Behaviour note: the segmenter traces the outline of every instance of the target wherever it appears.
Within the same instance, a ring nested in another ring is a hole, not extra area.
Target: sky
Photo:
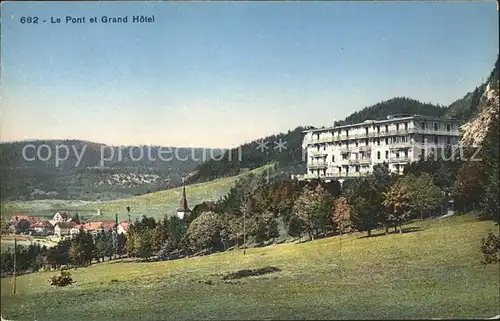
[[[115,145],[150,145],[221,148],[232,147],[269,135],[290,130],[302,125],[328,126],[363,108],[391,98],[403,96],[446,106],[481,84],[491,72],[498,53],[498,15],[496,2],[390,2],[65,2],[1,2],[1,141],[36,139],[80,139]],[[154,23],[131,23],[133,15],[154,16]],[[101,17],[127,17],[128,23],[101,23]],[[65,16],[86,17],[86,23],[65,23]],[[21,23],[22,17],[38,17],[38,23]],[[53,23],[57,18],[61,18],[61,23]],[[99,22],[88,22],[95,17]]]

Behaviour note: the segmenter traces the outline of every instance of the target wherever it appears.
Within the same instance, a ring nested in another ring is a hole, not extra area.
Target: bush
[[[481,251],[484,257],[483,262],[485,264],[500,262],[500,237],[491,232],[490,231],[486,238],[482,238],[481,243]]]
[[[51,284],[52,285],[62,287],[75,283],[71,277],[71,273],[65,270],[61,270],[61,271],[60,275],[55,275],[49,280]]]

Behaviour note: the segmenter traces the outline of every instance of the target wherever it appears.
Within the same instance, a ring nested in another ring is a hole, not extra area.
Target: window
[[[363,159],[365,158],[365,156],[364,152],[360,152],[359,155],[360,158]]]
[[[396,158],[400,158],[400,156],[399,152],[396,152]]]
[[[434,123],[434,130],[438,130],[438,123]]]
[[[377,126],[377,133],[380,133],[380,126]]]
[[[451,131],[451,124],[447,124],[447,130],[448,132]]]
[[[379,159],[379,161],[381,157],[380,152],[379,150],[377,153],[377,159]]]
[[[388,132],[389,130],[388,125],[385,125],[385,132]]]
[[[389,139],[387,136],[385,139],[385,144],[388,145],[389,143]]]
[[[404,152],[404,157],[407,158],[408,158],[408,152],[407,148]]]
[[[332,155],[332,162],[335,162],[335,155]]]
[[[346,135],[348,138],[349,134],[349,131],[347,129],[346,131]]]
[[[396,124],[396,131],[399,131],[399,124]]]
[[[408,130],[408,124],[407,121],[404,125],[405,130]]]
[[[425,149],[421,149],[420,154],[420,158],[423,159],[425,158]]]
[[[356,147],[358,147],[358,141],[356,141],[355,144]]]
[[[367,126],[365,130],[366,135],[368,135],[369,131],[369,129]]]
[[[451,137],[448,136],[447,139],[447,144],[450,145],[451,145]]]
[[[358,164],[355,168],[356,172],[359,172],[360,171],[360,167]]]
[[[342,153],[342,158],[343,160],[347,160],[348,158],[348,154],[344,153],[343,155]]]
[[[426,127],[425,122],[421,122],[421,129],[426,129]]]
[[[380,146],[380,138],[377,138],[377,145]]]
[[[324,145],[323,146],[323,150],[326,150],[326,146],[327,148],[326,144]]]
[[[389,157],[389,151],[385,151],[385,158],[388,159]]]
[[[422,135],[421,138],[421,143],[424,144],[425,144],[425,135]]]
[[[365,145],[368,146],[369,142],[367,138],[365,141]]]
[[[438,137],[436,134],[434,137],[434,143],[437,144],[438,142]]]

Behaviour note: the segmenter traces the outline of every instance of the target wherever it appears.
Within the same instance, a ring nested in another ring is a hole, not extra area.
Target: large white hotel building
[[[347,178],[364,176],[372,172],[374,165],[385,163],[392,173],[402,173],[405,165],[433,152],[439,151],[451,145],[458,145],[460,140],[459,124],[457,120],[422,116],[418,115],[394,115],[378,121],[368,120],[362,123],[326,128],[308,130],[304,132],[303,147],[307,161],[307,173],[296,178],[305,179],[320,178],[328,181],[334,179],[342,181]]]

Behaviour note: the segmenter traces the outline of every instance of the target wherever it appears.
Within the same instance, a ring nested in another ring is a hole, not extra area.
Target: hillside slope
[[[145,215],[158,219],[162,219],[166,215],[175,215],[178,207],[182,191],[182,187],[178,187],[137,196],[122,198],[117,200],[88,202],[83,201],[61,200],[46,200],[19,202],[6,202],[2,204],[2,215],[7,217],[15,213],[23,213],[27,215],[40,216],[48,216],[52,215],[57,211],[63,211],[77,212],[88,220],[91,216],[93,220],[110,219],[114,219],[117,213],[120,220],[128,219],[128,215],[126,207],[130,206],[131,210],[130,214],[132,219],[139,218]],[[214,201],[227,194],[234,185],[237,180],[251,174],[258,175],[267,172],[268,166],[263,167],[234,176],[191,185],[187,186],[186,191],[189,205],[191,208],[204,201]],[[100,215],[97,217],[97,210],[100,210]]]
[[[498,264],[481,265],[480,240],[495,225],[490,221],[478,220],[471,214],[438,220],[417,221],[404,227],[412,232],[367,238],[358,233],[297,244],[290,243],[246,250],[246,256],[240,251],[229,251],[206,256],[152,263],[112,261],[70,271],[76,283],[64,288],[50,287],[48,280],[55,272],[41,272],[17,277],[17,295],[12,295],[12,277],[1,279],[1,315],[10,320],[144,320],[232,320],[297,319],[301,320],[366,319],[442,319],[489,318],[499,314],[499,285]],[[248,269],[259,269],[272,267],[279,272],[230,280],[223,279],[232,273]]]

